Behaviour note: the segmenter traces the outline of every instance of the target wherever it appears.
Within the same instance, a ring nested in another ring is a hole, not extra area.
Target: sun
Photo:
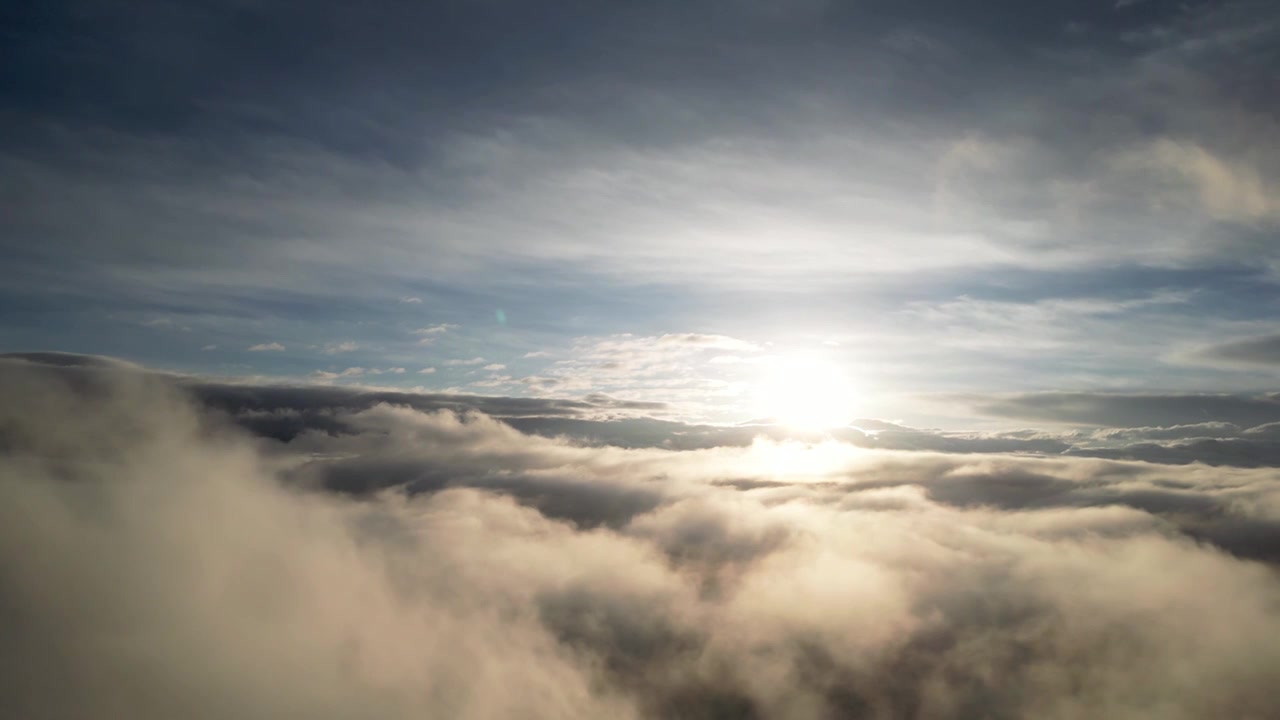
[[[763,375],[756,387],[757,413],[773,418],[791,428],[805,430],[819,430],[845,425],[853,418],[854,391],[846,376],[834,365],[817,357],[789,356],[775,358],[766,363]]]

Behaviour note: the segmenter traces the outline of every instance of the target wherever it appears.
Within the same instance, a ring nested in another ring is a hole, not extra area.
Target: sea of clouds
[[[1280,485],[1275,468],[1168,465],[1084,457],[890,450],[837,440],[804,443],[773,439],[688,449],[622,445],[520,429],[494,415],[565,417],[616,405],[607,399],[550,407],[490,398],[489,411],[352,400],[326,389],[199,385],[109,362],[60,363],[0,358],[0,614],[7,629],[0,647],[0,696],[14,718],[796,718],[1269,718],[1280,712]]]

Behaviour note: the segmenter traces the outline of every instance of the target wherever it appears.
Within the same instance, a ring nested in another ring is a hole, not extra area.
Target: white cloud
[[[506,365],[498,363],[493,363],[485,366],[483,369],[489,371],[497,372],[506,369]]]
[[[272,342],[253,345],[247,348],[248,351],[255,352],[278,352],[286,350],[285,346],[277,342]]]
[[[447,361],[443,364],[451,366],[467,366],[480,365],[486,362],[485,358],[477,356],[469,359],[453,359]]]
[[[422,300],[418,297],[406,296],[399,299],[400,303],[413,304],[421,304]]]
[[[330,380],[349,377],[358,377],[367,374],[382,374],[379,370],[369,371],[361,367],[350,367],[337,372],[333,372],[318,370],[313,373],[315,377],[326,380]]]
[[[765,348],[759,343],[720,334],[694,333],[668,333],[648,336],[625,334],[578,338],[567,358],[558,361],[546,372],[521,379],[522,383],[558,397],[569,397],[584,390],[624,394],[635,399],[665,402],[691,413],[722,413],[745,386],[742,382],[755,376],[754,361]],[[728,356],[726,350],[741,354]]]
[[[538,358],[550,357],[551,353],[544,351],[531,351],[524,354],[523,357],[527,359]]]
[[[366,372],[370,375],[395,374],[402,374],[406,371],[404,368],[396,367],[390,367],[383,369],[370,369]]]
[[[435,367],[424,367],[417,372],[420,374],[433,374],[437,371]]]
[[[201,350],[206,351],[215,350],[219,347],[215,344],[210,344],[202,347]]]
[[[456,329],[459,326],[455,324],[444,323],[430,326],[414,330],[411,334],[419,336],[418,345],[429,345],[435,342],[438,337],[452,330]]]
[[[326,354],[335,354],[356,351],[360,346],[352,341],[343,341],[345,342],[329,343],[324,346],[323,351]]]
[[[411,334],[428,336],[442,334],[459,327],[455,324],[443,323],[414,330]]]
[[[21,679],[0,679],[8,702],[53,717],[79,717],[85,707],[122,709],[139,720],[179,716],[268,717],[295,712],[313,718],[696,717],[731,711],[767,720],[850,715],[870,707],[886,717],[1150,717],[1176,720],[1267,713],[1273,704],[1280,648],[1258,639],[1280,635],[1280,580],[1273,571],[1280,511],[1273,471],[1015,457],[885,453],[833,444],[772,443],[681,452],[597,447],[524,434],[488,417],[376,405],[364,410],[325,408],[287,444],[254,442],[200,412],[158,380],[78,369],[74,382],[54,371],[10,362],[0,369],[0,420],[21,455],[0,454],[0,562],[10,582],[0,589],[7,612],[21,618],[0,647],[0,664],[24,668]],[[256,422],[298,419],[254,409]]]

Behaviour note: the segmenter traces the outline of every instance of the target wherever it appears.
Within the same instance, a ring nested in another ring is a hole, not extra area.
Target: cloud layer
[[[336,428],[308,422],[285,441],[247,432],[170,380],[107,364],[49,366],[9,359],[0,368],[0,598],[13,635],[0,651],[0,688],[16,713],[30,718],[505,717],[891,718],[1038,717],[1182,718],[1267,716],[1274,707],[1280,632],[1280,499],[1274,471],[1161,466],[1101,460],[869,450],[834,441],[811,445],[761,440],[752,445],[680,451],[595,445],[525,434],[484,414],[380,403],[346,408],[329,387],[314,390],[315,417],[330,416]]]
[[[1274,86],[1280,15],[1269,0],[1080,2],[686,0],[629,5],[571,2],[552,9],[514,0],[456,4],[400,3],[374,8],[332,0],[181,4],[146,1],[143,12],[93,0],[27,4],[7,16],[0,68],[0,189],[7,212],[0,247],[12,271],[0,277],[0,350],[47,348],[114,354],[189,371],[297,379],[351,367],[438,368],[385,383],[508,393],[611,392],[624,380],[664,401],[706,405],[708,420],[736,389],[682,376],[682,367],[715,350],[729,358],[823,346],[865,388],[941,392],[1111,388],[1137,391],[1266,390],[1274,383],[1280,260],[1280,108]],[[884,399],[865,411],[933,423]],[[458,361],[480,357],[507,367],[487,376]],[[1262,340],[1207,352],[1241,337]]]

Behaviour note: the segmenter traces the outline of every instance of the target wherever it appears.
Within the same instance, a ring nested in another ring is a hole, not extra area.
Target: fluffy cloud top
[[[526,434],[486,415],[379,403],[350,408],[339,389],[290,390],[335,424],[306,421],[288,442],[251,434],[227,421],[273,411],[246,402],[267,392],[247,387],[239,405],[209,405],[169,380],[110,365],[47,366],[0,359],[0,534],[0,601],[12,628],[0,652],[0,688],[14,714],[34,718],[498,717],[1015,718],[1027,716],[1137,718],[1265,717],[1273,710],[1280,646],[1266,640],[1280,634],[1280,496],[1274,471],[1160,466],[1100,460],[869,450],[834,441],[811,445],[760,440],[752,445],[683,451],[602,446]]]

